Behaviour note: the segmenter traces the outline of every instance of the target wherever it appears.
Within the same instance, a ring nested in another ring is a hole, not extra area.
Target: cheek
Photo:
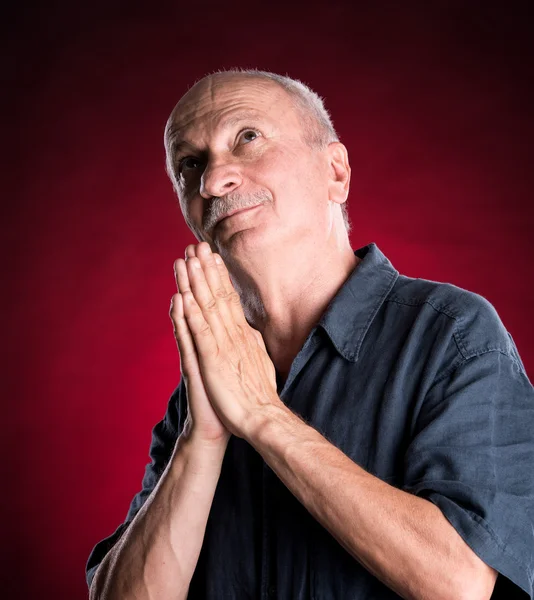
[[[253,177],[258,177],[266,188],[272,189],[273,193],[282,194],[290,189],[294,192],[294,190],[302,185],[305,179],[305,170],[302,159],[302,155],[299,156],[296,152],[282,152],[275,150],[264,154],[260,159],[256,161],[252,168],[252,173]]]
[[[182,214],[189,228],[201,228],[202,224],[203,210],[203,201],[199,194],[193,195],[185,195],[179,196],[179,202]]]
[[[295,154],[294,156],[276,157],[269,166],[266,182],[271,180],[276,187],[277,194],[294,201],[290,204],[301,206],[316,202],[320,202],[327,192],[326,181],[321,165],[316,164],[302,155]]]
[[[248,175],[254,187],[258,186],[268,189],[274,196],[276,211],[281,218],[283,214],[292,221],[291,215],[295,215],[295,219],[302,220],[303,214],[316,219],[325,207],[325,199],[328,198],[327,178],[324,172],[324,166],[311,158],[306,149],[300,147],[282,150],[278,149],[268,152],[250,162],[250,169]]]

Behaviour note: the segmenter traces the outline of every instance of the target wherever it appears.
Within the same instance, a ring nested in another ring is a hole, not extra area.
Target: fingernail
[[[221,262],[223,262],[221,258],[218,254],[214,254],[215,260],[216,263],[221,264],[223,263]]]

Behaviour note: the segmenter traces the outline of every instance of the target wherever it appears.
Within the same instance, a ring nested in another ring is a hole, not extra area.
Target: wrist
[[[206,438],[201,435],[193,428],[189,431],[182,433],[177,441],[173,456],[179,453],[184,456],[186,462],[199,471],[214,470],[220,470],[230,436],[229,433],[217,438]]]
[[[278,424],[287,423],[294,415],[278,396],[274,401],[266,404],[249,415],[242,429],[242,437],[251,445],[257,449],[272,436],[271,432]]]

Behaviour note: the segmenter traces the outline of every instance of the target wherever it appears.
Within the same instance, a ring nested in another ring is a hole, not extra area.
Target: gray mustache
[[[205,218],[205,222],[204,226],[205,230],[210,231],[215,225],[218,219],[230,211],[238,210],[255,206],[272,201],[272,195],[266,190],[263,189],[249,194],[245,194],[238,192],[232,192],[222,197],[214,197],[207,214]]]

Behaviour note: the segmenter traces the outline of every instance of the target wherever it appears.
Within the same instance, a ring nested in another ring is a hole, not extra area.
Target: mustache
[[[211,231],[219,219],[228,212],[252,207],[269,202],[273,200],[272,196],[268,190],[261,189],[251,193],[232,192],[222,197],[213,197],[204,219],[204,230]]]

